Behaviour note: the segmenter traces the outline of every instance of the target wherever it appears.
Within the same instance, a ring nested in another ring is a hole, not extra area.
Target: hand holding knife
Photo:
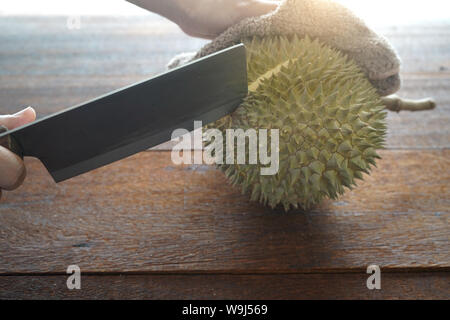
[[[25,178],[26,173],[26,169],[22,160],[24,160],[16,154],[7,149],[14,149],[9,138],[0,139],[0,199],[1,197],[1,189],[9,190],[13,190],[20,186]],[[0,133],[6,132],[8,129],[12,129],[34,121],[36,117],[36,114],[33,108],[29,107],[13,115],[0,115]]]

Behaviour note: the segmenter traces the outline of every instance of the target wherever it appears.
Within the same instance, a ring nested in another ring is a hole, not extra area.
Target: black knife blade
[[[171,139],[172,132],[179,127],[192,131],[195,121],[201,121],[205,124],[212,122],[232,112],[242,101],[247,94],[247,80],[245,47],[240,44],[149,79],[112,92],[95,99],[46,117],[27,125],[0,134],[0,140],[7,141],[11,149],[20,155],[39,158],[57,183],[124,158]]]

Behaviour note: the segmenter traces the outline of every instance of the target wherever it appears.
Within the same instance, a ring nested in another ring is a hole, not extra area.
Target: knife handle
[[[0,138],[0,145],[6,148],[14,153],[23,159],[23,153],[22,149],[18,143],[14,138],[12,135],[7,135],[7,136]],[[5,127],[6,126],[1,125],[0,126],[0,134],[5,132],[9,130]]]

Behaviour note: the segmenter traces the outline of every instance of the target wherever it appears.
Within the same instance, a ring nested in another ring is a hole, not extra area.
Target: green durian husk
[[[261,164],[217,164],[233,185],[238,186],[254,200],[274,208],[281,204],[286,211],[292,208],[309,209],[326,198],[334,199],[356,185],[356,179],[363,179],[363,173],[369,174],[378,156],[376,150],[383,148],[386,131],[386,127],[384,106],[379,96],[359,67],[342,53],[319,42],[308,38],[275,36],[261,38],[243,39],[247,52],[247,62],[249,93],[245,101],[231,114],[206,127],[220,129],[225,137],[225,129],[279,129],[279,172],[271,176],[260,175]]]

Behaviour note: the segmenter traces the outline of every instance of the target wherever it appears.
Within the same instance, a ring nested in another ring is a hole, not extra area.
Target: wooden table
[[[450,298],[450,35],[450,25],[437,24],[385,28],[381,30],[393,43],[403,59],[403,87],[400,94],[410,98],[434,97],[438,104],[438,110],[418,113],[389,114],[387,147],[371,176],[337,201],[327,201],[310,212],[271,210],[251,202],[237,190],[228,185],[222,173],[212,166],[200,165],[173,166],[167,145],[139,154],[63,183],[56,185],[38,160],[27,159],[28,179],[18,191],[5,193],[0,203],[0,298],[168,298],[197,299],[250,298],[254,299],[353,298],[372,299],[425,298]],[[19,105],[33,105],[42,116],[160,72],[174,54],[198,49],[205,41],[186,37],[173,25],[155,16],[148,17],[96,18],[81,17],[81,29],[67,30],[65,17],[0,17],[0,113],[14,112]],[[382,290],[368,290],[366,269],[371,263],[381,266]],[[66,268],[73,264],[79,265],[82,273],[82,290],[68,290]]]

